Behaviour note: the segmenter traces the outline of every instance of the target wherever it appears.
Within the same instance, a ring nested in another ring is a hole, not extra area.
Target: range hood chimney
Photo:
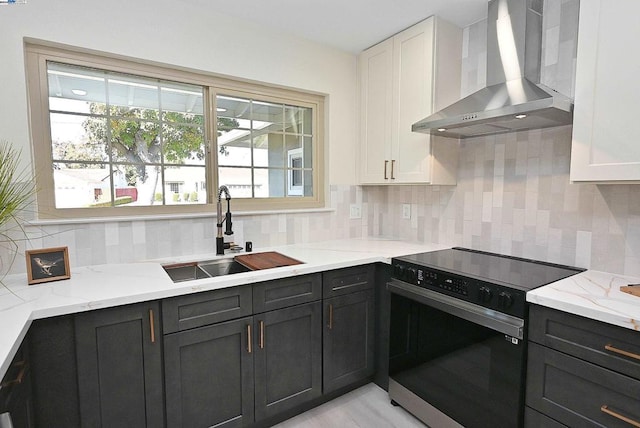
[[[542,18],[543,0],[491,0],[488,7],[487,38],[487,86],[413,125],[411,131],[455,138],[465,138],[572,124],[573,105],[571,99],[540,84],[542,40]]]

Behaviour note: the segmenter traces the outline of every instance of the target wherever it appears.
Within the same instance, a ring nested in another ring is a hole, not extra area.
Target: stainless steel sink
[[[212,260],[197,262],[185,263],[162,266],[174,282],[180,282],[226,275],[247,272],[251,270],[233,259],[220,259],[218,260]]]

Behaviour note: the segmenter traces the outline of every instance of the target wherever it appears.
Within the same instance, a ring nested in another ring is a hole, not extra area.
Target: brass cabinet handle
[[[20,384],[23,382],[25,374],[27,369],[27,365],[26,361],[22,360],[17,362],[12,365],[16,367],[21,367],[15,379],[7,381],[1,383],[0,386],[4,388],[10,386]]]
[[[607,405],[602,405],[601,407],[601,411],[615,418],[625,422],[630,425],[636,427],[640,428],[640,422],[634,420],[609,409]]]
[[[387,170],[388,160],[385,160],[384,163],[384,178],[385,180],[388,179],[387,174]]]
[[[252,345],[251,330],[251,326],[249,323],[247,326],[247,351],[249,354],[252,353]]]
[[[264,321],[259,321],[260,334],[259,339],[259,343],[260,349],[264,349]]]
[[[149,309],[150,332],[151,338],[151,343],[155,343],[155,326],[153,309]]]
[[[392,180],[395,179],[394,174],[394,168],[395,160],[391,160],[391,177],[390,177]]]
[[[631,352],[616,348],[610,344],[608,344],[604,346],[605,350],[613,352],[627,357],[635,359],[640,360],[640,355]]]
[[[333,305],[331,304],[329,304],[329,317],[328,328],[331,330],[333,327]]]

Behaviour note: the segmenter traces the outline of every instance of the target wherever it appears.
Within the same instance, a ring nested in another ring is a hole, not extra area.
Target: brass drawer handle
[[[3,382],[0,385],[0,387],[8,387],[14,385],[20,384],[23,382],[27,369],[28,365],[25,360],[14,363],[13,366],[20,367],[20,369],[15,379]]]
[[[615,418],[625,422],[630,425],[636,427],[640,428],[640,422],[634,420],[630,418],[624,416],[616,412],[609,409],[607,405],[602,405],[601,407],[601,411]]]
[[[251,326],[249,323],[247,326],[247,351],[249,354],[252,353],[252,345],[251,330]]]
[[[613,352],[624,356],[638,360],[640,360],[640,355],[631,352],[616,348],[610,344],[608,344],[604,346],[605,350]]]
[[[264,321],[259,321],[260,332],[259,343],[260,349],[264,349]]]
[[[385,181],[387,178],[388,180],[387,171],[388,160],[385,160],[384,163],[384,177]]]
[[[329,317],[328,328],[330,331],[333,327],[333,305],[331,304],[329,304]]]
[[[155,325],[153,309],[149,309],[150,332],[151,338],[151,343],[155,343]]]

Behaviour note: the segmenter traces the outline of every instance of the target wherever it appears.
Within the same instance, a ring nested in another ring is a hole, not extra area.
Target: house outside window
[[[225,185],[231,190],[236,210],[271,210],[321,207],[324,203],[322,120],[324,102],[322,96],[238,81],[103,56],[29,44],[26,49],[29,92],[38,189],[38,210],[40,218],[73,217],[95,217],[176,213],[213,212],[211,205],[216,202],[218,186]]]

